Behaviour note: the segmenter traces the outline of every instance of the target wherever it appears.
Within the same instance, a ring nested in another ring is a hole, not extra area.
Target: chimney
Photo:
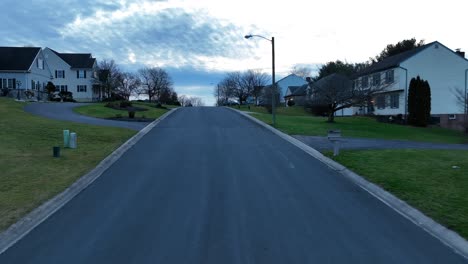
[[[461,51],[461,49],[459,48],[457,49],[456,49],[455,53],[457,54],[463,58],[465,58],[465,52]]]

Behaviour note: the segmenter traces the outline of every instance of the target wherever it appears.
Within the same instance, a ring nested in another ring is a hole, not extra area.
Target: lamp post
[[[270,39],[267,38],[260,35],[246,35],[245,38],[248,39],[249,39],[253,37],[258,37],[262,38],[271,42],[272,46],[272,121],[274,127],[276,124],[275,105],[276,92],[275,75],[275,52],[274,37],[273,37]]]

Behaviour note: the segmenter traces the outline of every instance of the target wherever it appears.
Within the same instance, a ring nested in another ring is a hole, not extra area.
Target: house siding
[[[76,101],[83,102],[88,102],[93,101],[93,89],[92,89],[94,82],[94,69],[79,69],[73,68],[56,54],[48,48],[44,48],[44,53],[52,73],[53,78],[52,82],[56,85],[67,85],[67,90],[72,93],[73,97]],[[63,70],[65,73],[65,78],[55,78],[55,70]],[[86,70],[86,78],[77,78],[77,70]],[[78,85],[86,85],[86,92],[78,92]]]
[[[421,78],[428,81],[431,88],[431,115],[450,114],[460,114],[464,112],[462,107],[457,104],[453,89],[465,89],[465,72],[468,68],[468,61],[453,52],[440,44],[436,43],[417,54],[400,65],[408,69],[408,85],[411,79],[419,75]],[[438,44],[438,48],[434,47]]]

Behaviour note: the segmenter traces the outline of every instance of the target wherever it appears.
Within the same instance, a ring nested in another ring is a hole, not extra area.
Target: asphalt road
[[[184,108],[178,110],[158,125],[88,188],[11,248],[0,256],[0,263],[224,263],[467,263],[461,256],[366,192],[289,143],[228,109],[220,108]]]
[[[82,123],[94,125],[127,128],[135,130],[141,130],[150,123],[147,122],[133,122],[110,120],[90,117],[78,114],[73,111],[73,108],[84,105],[87,105],[87,103],[31,103],[26,105],[24,109],[28,112],[37,115],[52,119]]]

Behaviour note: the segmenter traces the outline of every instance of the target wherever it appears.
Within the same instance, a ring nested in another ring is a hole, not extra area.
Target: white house
[[[467,84],[468,60],[465,59],[463,52],[452,50],[437,41],[425,45],[387,58],[374,64],[358,73],[355,77],[354,84],[363,88],[371,86],[382,85],[386,86],[384,91],[377,94],[367,107],[354,107],[353,114],[363,114],[372,113],[376,115],[401,115],[406,118],[408,111],[407,107],[408,97],[408,91],[410,80],[418,76],[428,81],[431,89],[431,116],[439,117],[441,126],[451,128],[456,128],[461,129],[460,125],[465,113],[463,107],[457,104],[456,97],[454,93],[454,89],[461,89],[467,94]]]
[[[43,52],[48,65],[52,73],[53,79],[52,81],[59,91],[67,91],[72,92],[73,98],[77,101],[92,101],[97,99],[97,95],[94,91],[93,87],[95,83],[97,71],[96,59],[92,57],[89,53],[82,54],[78,53],[61,53],[49,48],[45,48]]]
[[[40,47],[0,47],[0,90],[7,89],[10,91],[10,96],[19,96],[23,99],[25,90],[39,91],[43,91],[48,82],[52,79],[51,71],[45,61],[45,57]],[[35,96],[36,97],[40,94],[36,91]]]
[[[285,103],[285,99],[284,96],[286,95],[287,91],[290,86],[302,86],[308,83],[302,78],[294,74],[290,74],[276,82],[276,85],[280,92],[279,99],[280,97],[280,103]]]

